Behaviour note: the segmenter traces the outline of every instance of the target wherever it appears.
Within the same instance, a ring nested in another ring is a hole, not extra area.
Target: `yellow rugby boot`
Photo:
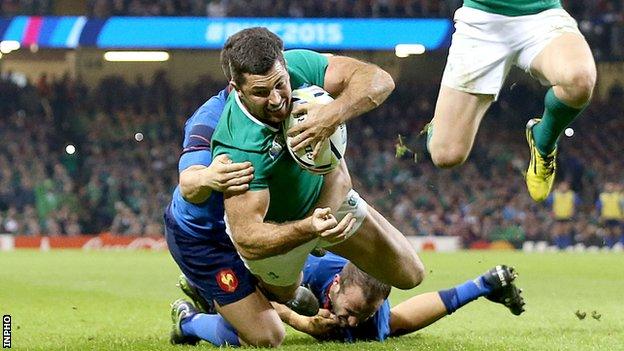
[[[545,157],[540,154],[536,146],[533,136],[532,127],[538,123],[540,119],[536,118],[528,121],[526,128],[526,138],[530,148],[531,154],[531,159],[526,174],[526,182],[529,193],[532,199],[538,202],[544,201],[550,193],[554,182],[556,170],[556,159],[557,149],[553,150],[549,155]]]

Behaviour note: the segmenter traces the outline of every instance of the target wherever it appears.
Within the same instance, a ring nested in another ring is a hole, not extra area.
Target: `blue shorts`
[[[209,302],[216,301],[221,307],[240,300],[255,292],[257,282],[255,277],[245,266],[235,249],[228,235],[222,230],[211,233],[204,238],[199,238],[185,232],[176,222],[168,207],[164,215],[166,241],[170,252],[173,258],[187,278],[195,285],[202,296]]]

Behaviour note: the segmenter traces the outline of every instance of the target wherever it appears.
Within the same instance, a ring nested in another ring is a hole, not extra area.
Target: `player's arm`
[[[355,221],[353,217],[348,215],[339,223],[332,214],[330,208],[315,209],[312,215],[301,220],[279,224],[264,222],[264,218],[268,210],[270,198],[268,189],[253,191],[247,191],[243,193],[226,193],[224,202],[228,223],[230,227],[233,241],[241,256],[252,261],[285,253],[298,246],[319,236],[328,237],[343,235],[351,229]]]
[[[371,63],[366,63],[352,58],[341,56],[331,56],[328,60],[328,64],[325,74],[323,88],[333,96],[338,96],[334,101],[326,105],[303,104],[294,108],[293,113],[298,114],[307,112],[308,116],[306,121],[289,130],[288,134],[294,137],[291,142],[291,147],[296,151],[308,145],[315,145],[327,138],[333,133],[338,125],[347,121],[354,117],[361,115],[377,107],[386,100],[395,87],[392,77],[385,71],[378,66]]]
[[[241,192],[246,191],[249,187],[249,183],[252,179],[254,170],[250,162],[234,163],[229,159],[227,155],[223,154],[216,157],[209,166],[201,165],[192,165],[182,171],[179,178],[180,191],[182,195],[187,201],[197,204],[206,201],[213,191],[224,192]]]
[[[386,71],[371,63],[366,63],[353,58],[342,56],[331,56],[328,60],[328,66],[325,74],[324,89],[337,98],[327,107],[330,111],[326,113],[335,119],[335,126],[352,118],[365,113],[381,105],[395,88],[394,80]]]
[[[318,315],[311,317],[301,316],[286,306],[275,302],[271,302],[282,321],[296,330],[312,336],[318,339],[327,340],[332,339],[332,336],[337,335],[337,331],[339,327],[339,321],[333,316],[329,310],[324,309],[320,309]]]

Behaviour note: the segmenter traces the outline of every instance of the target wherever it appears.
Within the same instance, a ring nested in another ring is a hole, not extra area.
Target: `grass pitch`
[[[409,292],[394,290],[391,299],[394,304],[415,294],[450,287],[472,278],[499,262],[515,266],[519,272],[518,285],[524,289],[527,311],[520,317],[513,316],[503,307],[481,298],[420,332],[379,343],[336,344],[332,343],[318,344],[308,336],[289,330],[283,350],[576,350],[624,350],[624,255],[611,253],[567,253],[525,254],[517,252],[494,252],[479,251],[450,254],[428,253],[421,255],[429,273],[422,286]],[[41,252],[20,250],[8,253],[0,253],[0,314],[12,315],[12,347],[17,350],[195,350],[212,348],[205,342],[198,347],[181,347],[168,345],[168,335],[170,330],[169,303],[182,295],[175,286],[178,270],[167,252],[102,252],[62,251]],[[576,310],[586,311],[587,317],[580,321],[575,315]],[[601,315],[599,321],[591,317],[592,310]]]

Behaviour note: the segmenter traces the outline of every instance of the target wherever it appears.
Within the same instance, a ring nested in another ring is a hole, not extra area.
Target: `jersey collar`
[[[236,90],[231,91],[234,95],[235,100],[238,106],[248,118],[256,124],[260,125],[260,126],[268,128],[271,132],[276,132],[280,129],[271,126],[259,120],[249,113],[249,112],[244,105],[240,100],[238,93]]]

